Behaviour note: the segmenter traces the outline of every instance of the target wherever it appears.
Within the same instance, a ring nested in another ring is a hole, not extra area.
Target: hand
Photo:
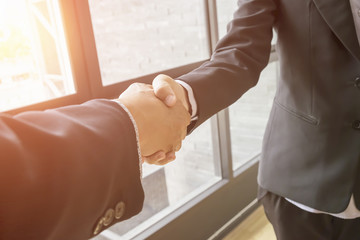
[[[140,83],[136,83],[129,86],[129,88],[122,93],[119,98],[119,101],[125,105],[132,115],[137,125],[139,133],[139,138],[141,154],[144,156],[151,156],[159,152],[174,152],[180,149],[182,140],[185,139],[187,127],[190,122],[190,116],[188,112],[180,102],[176,102],[171,108],[167,107],[163,102],[156,97],[152,86]]]
[[[145,162],[149,164],[162,165],[164,165],[176,159],[175,151],[171,151],[166,153],[163,151],[159,151],[149,156],[142,156],[143,163],[144,162]]]
[[[173,107],[179,100],[181,102],[187,111],[189,111],[189,103],[187,93],[185,89],[179,84],[175,80],[168,76],[163,74],[160,74],[154,79],[152,84],[153,86],[155,95],[161,100],[169,107]],[[143,157],[143,161],[148,162],[146,163],[153,164],[162,165],[172,161],[175,159],[175,151],[170,151],[166,153],[162,151],[160,151],[150,156]]]
[[[171,107],[175,105],[178,100],[182,103],[186,110],[189,111],[189,103],[187,93],[187,91],[179,84],[172,78],[166,75],[162,74],[161,74],[154,78],[152,85],[153,85],[155,95],[161,100],[169,107]]]

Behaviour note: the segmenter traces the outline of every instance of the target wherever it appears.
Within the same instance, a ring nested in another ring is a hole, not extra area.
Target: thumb
[[[170,107],[174,106],[177,100],[174,91],[171,86],[169,82],[174,81],[173,79],[165,75],[161,74],[157,76],[156,76],[152,83],[154,91],[156,97],[163,101],[168,107]]]

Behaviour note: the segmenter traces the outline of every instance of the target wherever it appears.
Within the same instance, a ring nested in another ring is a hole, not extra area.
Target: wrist
[[[136,106],[136,102],[135,99],[129,99],[126,97],[121,97],[121,95],[117,101],[124,105],[130,114],[137,127],[138,135],[139,139],[139,143],[142,154],[144,156],[143,151],[146,150],[147,140],[146,138],[147,134],[145,134],[145,129],[146,129],[144,125],[144,117],[142,111]]]
[[[181,85],[186,92],[185,97],[186,95],[186,99],[188,106],[188,110],[190,114],[191,118],[195,120],[197,117],[197,105],[193,90],[191,86],[185,82],[181,80],[174,80],[180,85]]]
[[[182,102],[185,108],[189,113],[191,116],[192,112],[191,104],[190,104],[187,90],[181,85],[180,84],[181,90]]]

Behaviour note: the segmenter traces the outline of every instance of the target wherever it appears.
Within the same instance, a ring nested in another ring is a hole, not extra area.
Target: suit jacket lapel
[[[313,0],[316,6],[323,17],[334,33],[344,45],[351,53],[352,55],[360,61],[360,49],[359,42],[357,38],[355,27],[350,5],[349,0]]]

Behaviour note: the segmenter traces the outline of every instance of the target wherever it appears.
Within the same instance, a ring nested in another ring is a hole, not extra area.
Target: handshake
[[[135,121],[138,129],[140,149],[143,161],[152,164],[163,165],[175,159],[175,152],[181,148],[181,144],[187,133],[187,127],[190,123],[189,104],[186,90],[171,78],[165,75],[158,75],[153,81],[152,85],[140,83],[135,83],[129,86],[120,96],[118,100],[129,110]]]

